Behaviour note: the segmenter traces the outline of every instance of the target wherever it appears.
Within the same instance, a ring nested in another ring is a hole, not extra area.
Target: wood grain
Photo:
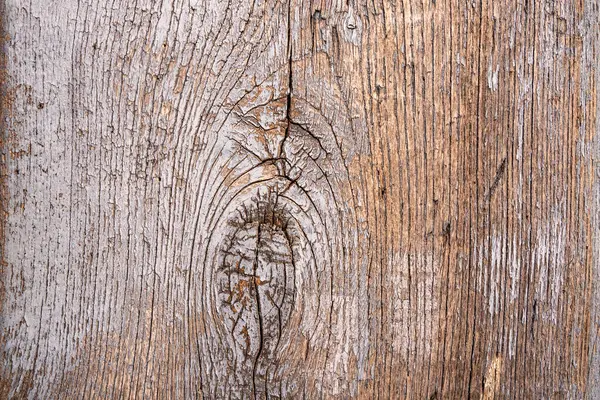
[[[2,17],[2,152],[0,221],[2,398],[486,398],[594,398],[600,395],[600,157],[599,92],[600,9],[596,0],[495,1],[415,0],[354,1],[302,0],[73,1],[53,2],[6,0],[0,4]]]

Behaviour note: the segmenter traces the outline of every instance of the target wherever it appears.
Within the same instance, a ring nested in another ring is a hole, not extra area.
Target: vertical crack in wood
[[[287,85],[286,103],[285,126],[284,136],[280,143],[280,146],[277,157],[281,159],[285,159],[285,149],[284,147],[290,133],[290,127],[292,123],[291,118],[291,110],[293,87],[293,70],[292,33],[291,19],[292,7],[292,1],[288,1],[287,24],[287,58],[288,56],[287,65],[288,69],[287,72],[288,76]],[[285,175],[287,166],[284,160],[282,167],[283,174]]]
[[[259,278],[257,274],[259,259],[259,251],[261,244],[261,223],[259,220],[256,230],[256,239],[254,257],[252,280],[252,283],[256,300],[257,310],[257,317],[259,328],[259,347],[253,363],[252,376],[252,385],[255,399],[257,398],[256,381],[256,367],[259,359],[260,359],[263,347],[263,317],[261,309],[261,304],[257,279]]]

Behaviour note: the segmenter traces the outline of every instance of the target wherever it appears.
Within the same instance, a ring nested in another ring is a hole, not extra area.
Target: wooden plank
[[[600,394],[599,334],[600,196],[598,101],[599,10],[596,0],[528,2],[434,0],[294,1],[68,1],[53,3],[7,0],[1,4],[3,33],[2,86],[1,252],[2,398],[471,398],[593,398]]]

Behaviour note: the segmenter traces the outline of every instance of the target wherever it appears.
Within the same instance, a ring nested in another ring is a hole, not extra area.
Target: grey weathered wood
[[[1,398],[300,398],[594,398],[600,396],[600,238],[599,45],[598,1],[346,1],[96,1],[30,2],[7,0],[1,4],[3,32],[2,87],[1,254]]]

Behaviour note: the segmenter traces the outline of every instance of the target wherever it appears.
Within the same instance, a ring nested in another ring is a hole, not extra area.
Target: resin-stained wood
[[[343,1],[95,1],[29,2],[5,0],[0,5],[2,19],[0,221],[1,271],[0,398],[488,398],[594,398],[600,395],[600,187],[599,90],[600,11],[598,1]]]

